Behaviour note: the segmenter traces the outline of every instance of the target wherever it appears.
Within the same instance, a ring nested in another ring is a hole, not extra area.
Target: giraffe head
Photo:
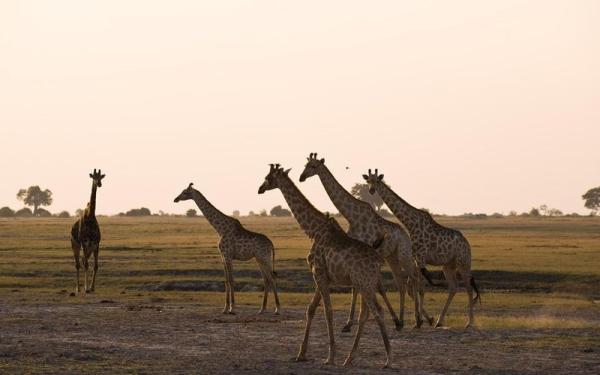
[[[258,194],[262,194],[266,191],[275,189],[280,187],[277,179],[278,175],[283,174],[287,176],[291,169],[284,170],[279,164],[270,164],[270,169],[263,183],[258,190]]]
[[[101,187],[102,185],[102,180],[105,176],[106,175],[102,174],[100,168],[97,172],[95,168],[92,174],[91,172],[89,175],[91,179],[92,177],[93,182],[97,187]]]
[[[178,201],[193,199],[193,193],[194,189],[192,188],[193,184],[194,183],[190,183],[187,188],[182,191],[174,200],[174,202],[180,202]]]
[[[312,177],[318,173],[319,168],[325,164],[325,158],[319,159],[317,157],[317,153],[311,153],[307,159],[307,162],[303,171],[300,177],[300,182],[304,182],[308,178]]]
[[[383,179],[384,175],[383,174],[379,175],[378,173],[378,169],[375,169],[375,173],[372,173],[370,168],[367,174],[363,174],[363,177],[367,183],[369,187],[369,191],[371,194],[375,194],[375,188],[376,184],[383,183]]]

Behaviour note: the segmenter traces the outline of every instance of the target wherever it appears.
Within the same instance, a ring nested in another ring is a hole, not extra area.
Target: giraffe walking
[[[95,215],[96,203],[96,192],[98,188],[102,186],[102,179],[106,176],[100,172],[102,171],[94,169],[93,173],[89,174],[92,181],[92,187],[90,200],[80,217],[73,225],[71,229],[71,243],[76,269],[76,293],[80,292],[80,253],[83,248],[84,284],[84,292],[89,293],[95,291],[95,283],[98,270],[98,265],[99,245],[101,238],[100,229]],[[93,253],[94,259],[93,271],[91,285],[88,289],[88,280],[89,258]]]
[[[314,242],[307,259],[316,285],[316,291],[307,309],[304,337],[296,361],[305,361],[311,324],[316,310],[322,299],[324,307],[329,339],[329,352],[325,364],[334,364],[335,356],[335,341],[333,329],[333,314],[329,288],[332,284],[352,286],[361,296],[361,307],[358,327],[352,348],[344,363],[345,367],[351,363],[370,310],[374,315],[381,332],[386,352],[386,361],[384,367],[390,366],[392,359],[391,349],[383,317],[382,310],[376,299],[376,293],[381,288],[380,269],[383,260],[381,250],[382,237],[374,244],[374,248],[360,241],[349,238],[336,221],[314,208],[288,177],[289,170],[285,171],[277,166],[271,164],[271,169],[257,192],[262,195],[265,191],[280,188],[297,221],[305,232]]]
[[[436,327],[442,326],[449,306],[456,293],[457,285],[457,271],[463,279],[468,296],[468,315],[467,328],[474,324],[473,304],[480,299],[478,288],[471,273],[471,248],[466,238],[459,231],[442,226],[433,219],[430,214],[412,206],[395,193],[383,180],[384,176],[375,169],[375,174],[370,171],[363,177],[369,185],[369,189],[372,194],[376,191],[392,212],[406,227],[410,233],[413,246],[413,252],[418,266],[423,272],[424,277],[429,277],[425,269],[426,264],[443,266],[443,271],[448,284],[449,294],[442,311],[436,323]],[[423,301],[424,290],[419,287],[419,292]],[[473,299],[473,290],[477,295]]]
[[[421,313],[421,302],[418,291],[421,278],[413,258],[411,240],[405,230],[398,224],[385,219],[376,212],[371,205],[352,196],[335,178],[325,164],[325,159],[318,159],[316,153],[311,153],[300,177],[300,183],[317,174],[329,197],[338,210],[349,222],[348,236],[367,243],[373,243],[383,232],[388,233],[382,245],[382,253],[391,270],[400,294],[400,304],[399,319],[396,323],[396,329],[401,330],[404,324],[405,297],[407,286],[412,289],[415,313],[415,327],[419,328],[422,324]],[[353,290],[350,314],[343,331],[350,331],[354,318],[356,299],[356,291]],[[412,281],[407,285],[407,279]]]
[[[235,314],[235,300],[233,270],[233,260],[247,261],[255,257],[263,277],[264,289],[262,304],[259,313],[263,313],[266,308],[269,289],[272,289],[275,300],[275,314],[279,314],[280,308],[274,269],[274,245],[267,236],[245,229],[237,219],[224,214],[212,205],[199,191],[192,188],[192,183],[174,199],[174,202],[193,199],[198,207],[211,225],[217,232],[221,238],[218,246],[223,260],[225,277],[226,300],[223,314]]]

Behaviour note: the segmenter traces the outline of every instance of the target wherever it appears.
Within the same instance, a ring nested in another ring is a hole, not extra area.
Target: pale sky
[[[140,206],[179,214],[195,206],[190,202],[173,203],[173,199],[190,181],[224,212],[268,209],[285,201],[279,191],[256,194],[272,161],[292,168],[291,176],[297,181],[309,152],[318,152],[343,185],[350,188],[368,168],[378,167],[394,190],[416,206],[443,213],[526,211],[543,203],[567,212],[586,213],[580,195],[600,182],[600,2],[596,1],[264,1],[1,1],[0,8],[0,206],[23,207],[15,197],[18,190],[35,183],[54,192],[53,212],[83,207],[89,198],[91,169],[100,167],[107,176],[98,194],[98,213],[113,214]],[[298,184],[318,208],[335,211],[317,178]]]

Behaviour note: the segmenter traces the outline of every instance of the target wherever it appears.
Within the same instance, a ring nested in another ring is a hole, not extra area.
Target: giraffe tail
[[[470,280],[470,284],[474,291],[475,291],[476,295],[473,300],[473,303],[476,303],[478,300],[481,306],[481,300],[480,293],[478,289],[478,287],[473,276],[471,276]]]

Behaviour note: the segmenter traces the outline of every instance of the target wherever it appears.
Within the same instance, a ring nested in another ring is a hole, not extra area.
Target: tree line
[[[54,214],[43,208],[51,205],[53,201],[52,191],[48,189],[42,189],[37,184],[25,189],[20,189],[16,196],[17,200],[22,201],[26,207],[16,210],[6,207],[0,208],[0,217],[61,217],[65,218],[71,216],[67,210]],[[369,194],[368,184],[358,183],[351,188],[351,194],[357,198],[369,203],[379,214],[385,217],[393,216],[388,210],[382,207],[384,203],[379,194]],[[508,216],[538,217],[545,216],[551,217],[558,216],[580,216],[576,213],[564,215],[562,211],[555,208],[551,208],[546,205],[542,205],[538,207],[533,207],[530,211],[519,214],[515,211],[511,211]],[[584,200],[584,206],[591,210],[590,215],[595,216],[600,210],[600,186],[588,190],[581,198]],[[256,213],[250,210],[247,216],[263,216],[286,217],[292,215],[289,209],[277,205],[268,212],[264,209]],[[141,207],[122,212],[117,215],[132,217],[157,215],[162,216],[168,216],[160,210],[158,214],[154,214],[147,207]],[[464,213],[462,217],[474,218],[489,217],[485,213]],[[191,217],[199,216],[195,209],[189,209],[184,216]],[[236,210],[231,214],[235,217],[241,216],[240,211]],[[502,213],[493,213],[490,217],[503,217]],[[82,210],[78,209],[74,215],[81,216]]]

